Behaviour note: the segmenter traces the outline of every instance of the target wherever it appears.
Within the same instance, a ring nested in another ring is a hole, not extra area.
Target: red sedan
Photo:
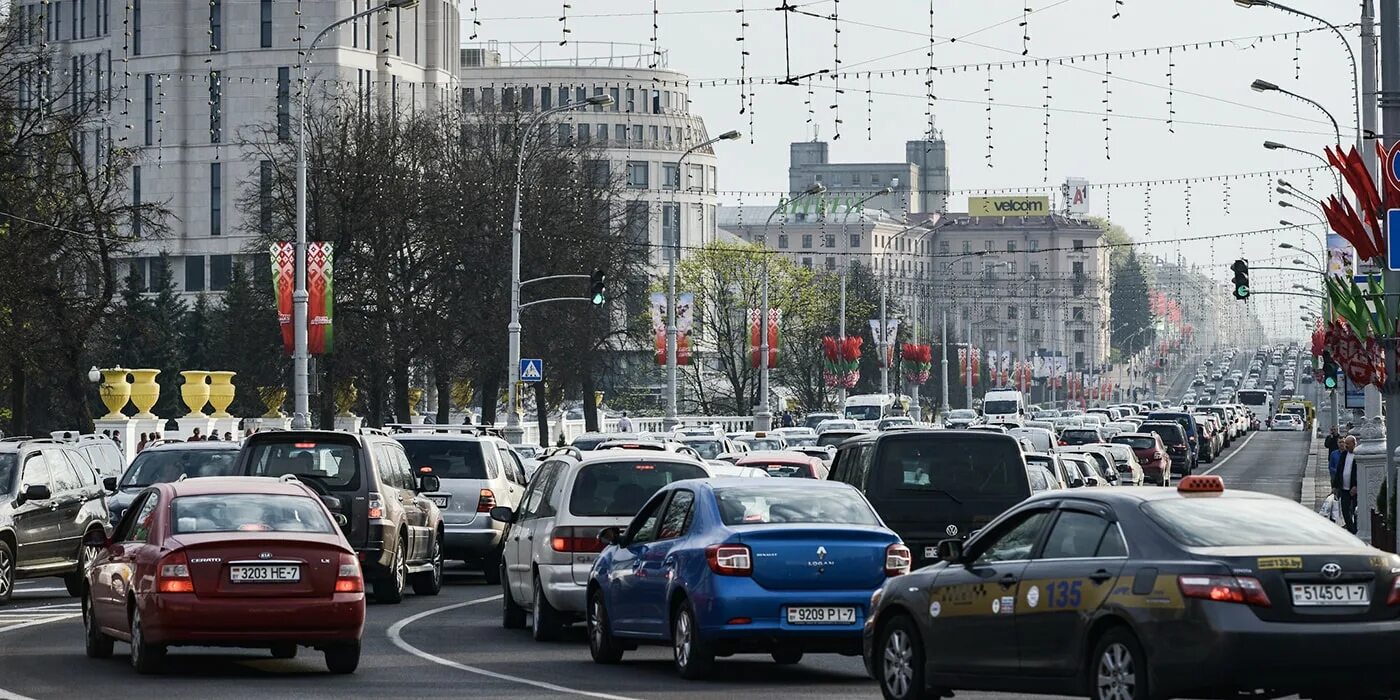
[[[774,451],[761,451],[746,454],[736,462],[737,466],[761,469],[767,471],[770,477],[803,478],[825,480],[829,471],[825,463],[821,459],[796,452]]]
[[[1168,452],[1159,435],[1155,433],[1124,433],[1111,438],[1111,442],[1130,446],[1143,470],[1146,484],[1155,484],[1161,486],[1169,486],[1171,481],[1171,463]]]
[[[115,640],[130,643],[132,665],[139,673],[159,673],[169,646],[214,646],[270,649],[275,658],[293,658],[301,645],[322,650],[331,673],[352,673],[358,666],[365,613],[364,583],[360,564],[329,510],[312,489],[290,478],[240,477],[208,477],[154,485],[139,494],[109,538],[97,533],[88,544],[101,549],[89,569],[82,595],[88,657],[110,658]]]

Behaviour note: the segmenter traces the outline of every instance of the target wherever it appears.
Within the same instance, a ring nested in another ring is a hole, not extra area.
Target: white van
[[[1026,403],[1022,392],[1012,389],[989,390],[983,398],[982,407],[983,414],[988,424],[1022,424],[1025,418]]]
[[[857,421],[862,427],[875,428],[879,420],[890,415],[904,415],[905,407],[912,405],[911,400],[908,396],[896,396],[889,394],[870,394],[849,396],[843,408],[844,418]],[[897,414],[895,410],[896,405],[900,407]]]

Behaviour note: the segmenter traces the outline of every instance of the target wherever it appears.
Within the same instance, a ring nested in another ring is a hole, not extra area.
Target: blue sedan
[[[599,536],[608,545],[594,565],[588,585],[587,625],[592,657],[597,663],[619,663],[625,651],[643,644],[672,645],[676,670],[684,679],[704,678],[712,671],[715,657],[743,653],[768,653],[779,664],[799,663],[804,653],[861,654],[861,634],[873,593],[889,578],[909,571],[911,553],[883,523],[860,491],[843,483],[807,480],[716,479],[678,481],[653,496],[625,530],[607,528]]]

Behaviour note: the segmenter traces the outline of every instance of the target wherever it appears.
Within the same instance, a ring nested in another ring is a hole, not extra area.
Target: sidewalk
[[[1318,507],[1331,494],[1331,479],[1328,470],[1326,448],[1323,440],[1319,440],[1315,431],[1311,435],[1308,451],[1309,455],[1304,471],[1299,501],[1302,505],[1316,512]]]

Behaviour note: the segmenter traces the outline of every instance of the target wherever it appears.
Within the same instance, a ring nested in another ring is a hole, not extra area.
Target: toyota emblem
[[[1326,563],[1321,569],[1321,572],[1324,578],[1331,580],[1338,579],[1342,573],[1342,569],[1340,565],[1334,562]]]
[[[945,531],[948,536],[953,537],[957,536],[959,532],[958,526],[951,524],[946,527]]]
[[[263,552],[259,554],[259,558],[264,560],[272,558],[272,553],[268,552]]]

